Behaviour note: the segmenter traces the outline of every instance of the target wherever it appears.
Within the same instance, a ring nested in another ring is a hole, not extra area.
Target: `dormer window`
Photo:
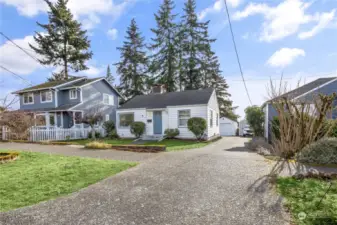
[[[40,97],[41,103],[53,102],[52,101],[52,92],[50,91],[42,91],[44,92],[40,92]]]
[[[69,91],[70,99],[77,99],[77,90],[76,89],[72,89]]]

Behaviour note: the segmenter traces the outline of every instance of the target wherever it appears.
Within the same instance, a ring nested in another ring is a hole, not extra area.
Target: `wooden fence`
[[[67,128],[45,127],[32,127],[29,131],[29,135],[28,140],[33,142],[44,141],[57,141],[68,140],[83,139],[87,138],[89,133],[92,131],[90,127],[86,128]],[[3,140],[11,140],[11,133],[9,129],[5,127],[2,127],[2,131],[1,138]],[[101,127],[97,127],[96,126],[95,131],[100,133],[101,137],[105,137],[105,130]]]

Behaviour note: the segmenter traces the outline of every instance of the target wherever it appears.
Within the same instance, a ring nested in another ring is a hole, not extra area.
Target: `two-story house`
[[[50,127],[56,127],[69,128],[81,122],[76,118],[81,118],[84,114],[96,109],[103,115],[103,121],[111,120],[115,121],[116,117],[116,108],[118,107],[119,97],[122,97],[112,85],[103,78],[88,79],[87,77],[76,77],[63,81],[54,81],[48,82],[20,90],[13,93],[18,95],[20,99],[20,110],[37,112],[36,115],[42,123],[38,125]]]

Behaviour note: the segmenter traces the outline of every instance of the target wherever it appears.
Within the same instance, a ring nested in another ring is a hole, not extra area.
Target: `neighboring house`
[[[220,118],[220,135],[223,136],[234,136],[236,135],[236,131],[238,127],[238,122],[237,122],[225,117],[221,117],[223,118]]]
[[[330,95],[337,92],[337,77],[332,77],[330,78],[320,78],[314,81],[295,89],[280,96],[281,97],[286,97],[294,101],[303,102],[314,102],[314,98],[319,94]],[[268,101],[262,106],[265,114],[265,136],[270,142],[272,137],[271,128],[271,122],[275,116],[279,116],[272,105],[271,100]],[[336,108],[337,104],[337,98],[334,103],[334,109],[331,114],[327,115],[327,119],[337,119],[337,112]]]
[[[99,78],[89,79],[85,77],[76,77],[63,81],[56,81],[48,82],[20,90],[13,93],[18,95],[20,99],[20,110],[34,112],[37,118],[38,116],[42,122],[41,126],[69,128],[80,123],[77,118],[81,118],[86,113],[97,110],[103,115],[103,121],[111,120],[115,121],[116,115],[116,109],[118,106],[118,97],[122,96],[117,92],[113,86],[103,78]]]
[[[205,138],[208,139],[219,135],[219,109],[215,91],[211,88],[200,90],[191,90],[179,92],[173,92],[165,93],[163,86],[158,86],[153,89],[153,94],[136,96],[117,109],[117,122],[116,126],[118,135],[123,138],[128,137],[135,137],[131,134],[129,124],[134,121],[140,121],[146,123],[146,133],[143,138],[150,137],[162,137],[166,129],[179,129],[180,133],[176,138],[189,139],[194,139],[195,137],[192,132],[188,130],[187,125],[188,118],[197,117],[204,118],[207,122],[207,128],[205,134]]]

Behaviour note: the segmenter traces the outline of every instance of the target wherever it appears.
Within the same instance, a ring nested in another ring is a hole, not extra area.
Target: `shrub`
[[[271,122],[271,129],[273,136],[274,139],[275,137],[278,141],[280,138],[280,122],[278,117],[276,115]]]
[[[111,132],[115,130],[115,125],[114,121],[107,121],[103,123],[103,127],[105,130],[106,134],[110,134]]]
[[[263,137],[264,133],[264,113],[260,106],[250,106],[245,109],[246,118],[248,123],[250,127],[253,131],[254,132],[254,136],[259,136]]]
[[[188,128],[195,136],[199,141],[202,138],[207,127],[207,123],[205,119],[197,117],[193,117],[188,120]]]
[[[304,163],[325,164],[337,164],[337,138],[323,138],[303,148],[296,156],[296,158],[299,162]]]
[[[101,136],[100,132],[96,131],[95,132],[95,138],[100,138]],[[89,132],[88,135],[88,139],[92,139],[92,132]]]
[[[144,134],[145,130],[145,123],[138,121],[134,121],[136,122],[131,123],[130,128],[130,132],[138,138],[143,134]]]
[[[85,146],[85,148],[92,149],[108,149],[112,147],[110,146],[112,145],[108,144],[102,142],[92,141],[94,142],[87,143]]]
[[[330,123],[332,123],[332,127],[330,133],[329,132],[329,137],[333,137],[337,138],[337,121],[335,120],[329,120]]]
[[[107,137],[110,139],[118,139],[119,137],[119,136],[116,130],[112,130],[112,131],[108,133]]]
[[[179,129],[175,128],[177,129],[166,129],[165,132],[164,131],[166,137],[169,138],[174,138],[180,134],[180,133]]]

